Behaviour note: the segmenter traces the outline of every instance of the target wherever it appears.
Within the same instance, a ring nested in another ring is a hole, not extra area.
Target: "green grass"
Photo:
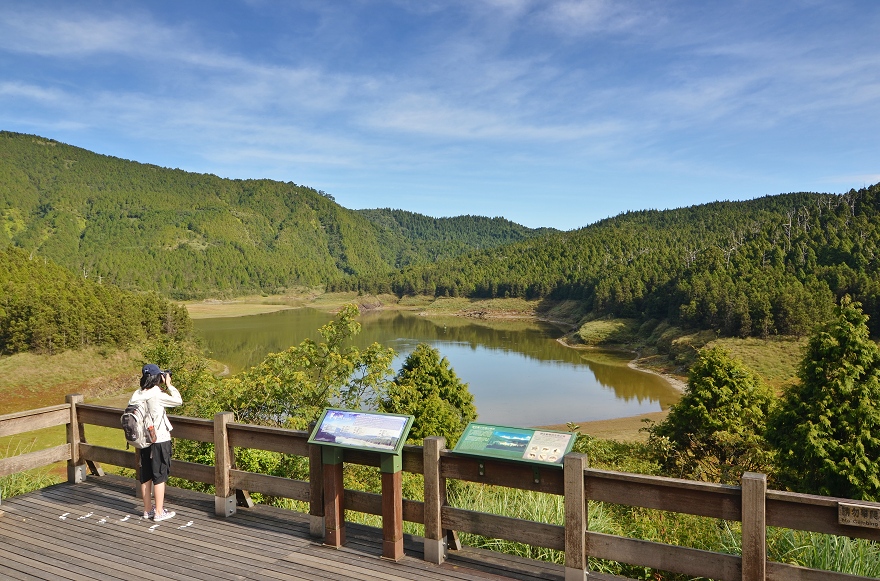
[[[46,466],[41,468],[0,477],[0,500],[20,495],[58,483],[62,480],[58,475],[52,473],[51,467]],[[0,457],[18,456],[35,450],[26,444],[15,444],[7,443],[4,447],[0,444]]]
[[[770,528],[767,535],[768,549],[768,557],[772,560],[816,569],[840,572],[872,578],[880,578],[880,544],[874,541],[803,531]]]
[[[598,319],[583,324],[574,335],[584,344],[593,346],[610,345],[627,345],[639,340],[637,334],[639,328],[636,320],[629,319]]]
[[[759,375],[772,387],[778,391],[787,384],[797,381],[796,372],[798,365],[803,357],[803,351],[807,343],[807,339],[783,338],[762,339],[752,338],[742,339],[732,338],[716,339],[712,344],[721,346],[728,350],[734,358],[738,359]]]

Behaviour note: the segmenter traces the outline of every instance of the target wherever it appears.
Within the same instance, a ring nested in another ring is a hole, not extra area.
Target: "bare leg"
[[[144,505],[144,512],[150,512],[152,509],[152,497],[151,499],[153,489],[152,485],[152,481],[148,481],[145,483],[141,483],[141,493]],[[164,491],[164,484],[163,486],[163,493]]]
[[[163,513],[164,505],[164,497],[166,482],[155,484],[153,486],[153,491],[155,503],[155,508],[157,516],[158,515]]]

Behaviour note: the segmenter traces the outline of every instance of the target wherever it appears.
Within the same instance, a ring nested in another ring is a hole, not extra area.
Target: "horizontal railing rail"
[[[443,438],[426,438],[423,446],[405,445],[401,458],[402,472],[424,475],[424,501],[401,499],[400,519],[425,526],[425,559],[437,562],[444,560],[451,531],[466,532],[565,552],[566,578],[582,579],[589,557],[718,580],[833,581],[860,577],[810,569],[766,560],[766,528],[775,527],[880,541],[880,527],[848,525],[841,517],[841,505],[856,506],[880,516],[880,504],[766,489],[766,476],[746,472],[741,487],[588,468],[586,455],[568,454],[562,469],[501,460],[458,455],[446,449]],[[171,415],[175,438],[215,444],[215,465],[173,460],[172,473],[178,478],[214,485],[217,514],[233,515],[239,490],[308,502],[314,534],[323,535],[326,524],[342,516],[331,513],[348,510],[387,517],[389,509],[383,494],[343,489],[338,508],[325,495],[328,488],[328,465],[323,463],[321,448],[308,443],[308,432],[232,422],[232,413],[220,413],[211,420]],[[69,396],[66,404],[0,416],[0,436],[17,435],[45,428],[67,425],[68,443],[0,460],[0,477],[67,460],[69,481],[78,482],[85,478],[85,466],[91,463],[93,473],[103,463],[138,470],[135,451],[93,445],[84,440],[84,424],[120,429],[121,409],[82,403],[81,396]],[[588,531],[588,500],[742,522],[742,554],[728,554]],[[449,506],[446,496],[446,481],[452,479],[562,496],[565,504],[565,524],[542,523]],[[296,480],[237,469],[233,451],[247,448],[300,456],[309,459],[309,480]],[[340,453],[343,463],[382,467],[380,454],[344,448]]]
[[[0,416],[0,437],[13,436],[48,428],[71,424],[72,405],[68,403]],[[63,461],[71,460],[71,446],[68,440],[68,443],[36,451],[26,452],[0,459],[0,477],[39,468]]]

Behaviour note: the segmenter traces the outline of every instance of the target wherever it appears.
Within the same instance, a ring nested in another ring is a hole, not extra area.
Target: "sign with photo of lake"
[[[325,409],[307,442],[314,444],[329,445],[350,448],[356,448],[400,454],[402,448],[413,422],[413,416],[334,409]]]
[[[464,454],[546,464],[561,464],[563,456],[570,451],[574,443],[574,434],[570,432],[528,429],[504,426],[470,423],[456,444],[453,451]]]
[[[552,324],[534,321],[486,320],[459,317],[429,318],[412,312],[378,311],[364,313],[358,318],[363,328],[352,344],[363,349],[375,341],[399,353],[392,365],[395,373],[419,343],[426,343],[439,350],[460,379],[469,385],[481,422],[525,427],[562,425],[566,423],[619,418],[666,409],[679,400],[681,393],[660,376],[629,368],[630,354],[566,347],[557,340],[564,333]],[[308,308],[299,308],[267,314],[241,317],[195,319],[193,323],[210,356],[228,366],[230,374],[259,364],[269,353],[282,351],[308,338],[320,341],[319,328],[333,318],[332,314]]]

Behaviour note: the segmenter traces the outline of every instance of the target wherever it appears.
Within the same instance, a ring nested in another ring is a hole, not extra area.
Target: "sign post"
[[[402,459],[400,455],[388,454],[383,454],[380,467],[382,487],[383,558],[397,561],[404,557],[403,544],[402,479]]]
[[[382,479],[383,557],[397,561],[403,557],[402,450],[413,421],[414,416],[327,408],[323,413],[308,439],[308,443],[322,446],[324,487],[325,544],[339,548],[345,541],[344,506],[344,490],[342,476],[345,449],[355,449],[380,453],[380,467]]]
[[[344,501],[343,466],[343,450],[338,448],[328,448],[322,448],[322,455],[324,490],[324,517],[325,539],[324,544],[338,548],[342,546],[345,542]]]

